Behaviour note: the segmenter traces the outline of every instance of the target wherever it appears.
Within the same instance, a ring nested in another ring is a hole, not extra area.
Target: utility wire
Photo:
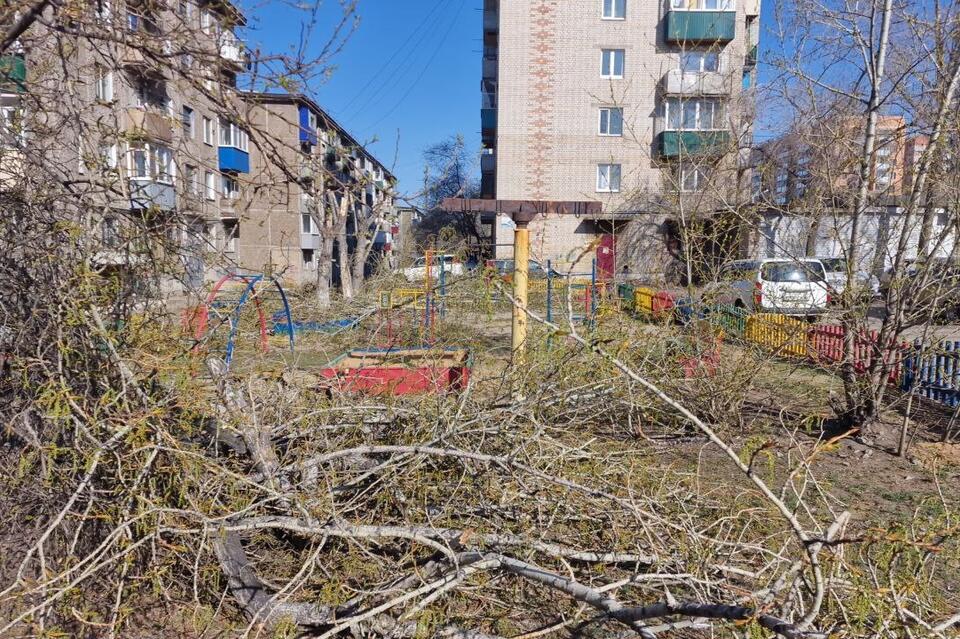
[[[449,37],[466,2],[466,0],[461,0],[457,10],[452,21],[448,27],[439,43],[415,80],[409,86],[407,90],[388,112],[370,126],[365,129],[366,130],[374,128],[395,112],[406,100],[429,69],[438,54]]]
[[[443,22],[444,12],[440,10],[429,23],[425,23],[426,27],[412,48],[408,49],[406,53],[387,79],[376,86],[373,91],[350,115],[354,117],[364,112],[372,105],[376,104],[381,95],[388,95],[400,85],[414,67],[414,62],[424,45],[432,37]]]
[[[371,74],[368,81],[348,102],[343,108],[343,110],[349,109],[378,78],[387,71],[388,68],[402,51],[427,23],[436,12],[443,6],[443,2],[434,2],[433,7],[427,14],[410,33],[405,40],[392,54],[389,58],[375,73]]]

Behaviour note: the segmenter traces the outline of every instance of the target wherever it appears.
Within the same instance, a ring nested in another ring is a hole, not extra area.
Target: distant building
[[[46,163],[43,174],[62,168],[73,183],[90,185],[82,195],[95,219],[83,220],[97,230],[93,266],[104,274],[123,273],[146,257],[179,260],[165,267],[177,277],[148,285],[172,296],[203,288],[206,283],[230,271],[261,271],[268,265],[290,283],[315,280],[317,232],[309,223],[299,185],[314,177],[300,173],[304,157],[320,157],[358,191],[357,210],[392,210],[396,178],[314,102],[303,96],[241,92],[237,78],[248,71],[249,55],[235,33],[247,20],[228,0],[186,0],[164,3],[82,1],[70,4],[69,15],[83,24],[90,37],[51,32],[40,24],[28,30],[12,52],[0,59],[0,190],[13,194],[33,177],[23,163],[29,155]],[[376,233],[377,250],[383,254],[391,236],[390,225]],[[76,45],[66,57],[56,46],[57,38],[72,40]],[[267,134],[251,143],[252,127]],[[281,158],[294,174],[283,173],[277,165]],[[29,90],[31,101],[21,98]],[[33,148],[41,142],[50,148]]]
[[[758,223],[751,229],[748,253],[751,257],[825,256],[842,257],[849,251],[853,200],[860,180],[860,160],[863,144],[862,118],[833,118],[820,119],[816,126],[800,128],[762,145],[755,150],[753,172],[753,199],[758,211]],[[927,136],[911,132],[902,116],[883,116],[878,119],[876,153],[868,172],[868,206],[860,222],[858,238],[859,267],[878,274],[891,266],[904,230],[907,238],[906,259],[917,257],[924,224],[931,239],[928,249],[941,256],[949,255],[955,242],[954,229],[950,228],[946,211],[935,202],[922,202],[920,211],[908,222],[904,215],[904,206],[912,188],[916,168],[929,140]]]
[[[233,259],[242,268],[261,270],[267,262],[287,281],[301,283],[315,282],[321,249],[320,231],[314,219],[318,204],[311,195],[325,189],[304,188],[320,178],[319,172],[326,171],[331,178],[325,188],[336,191],[348,188],[356,195],[355,210],[347,221],[346,235],[351,254],[356,246],[357,229],[353,223],[382,218],[379,229],[362,229],[373,238],[376,256],[390,251],[397,219],[394,201],[396,178],[323,109],[307,96],[276,93],[243,93],[243,99],[251,107],[250,122],[264,137],[261,147],[252,150],[251,162],[254,168],[249,189],[238,194],[230,215],[243,223],[245,231],[238,239]]]
[[[587,262],[595,256],[606,271],[659,272],[670,259],[671,221],[677,209],[663,200],[665,192],[700,198],[713,171],[722,165],[738,167],[740,141],[751,139],[752,99],[759,34],[760,0],[662,0],[652,3],[623,0],[560,2],[550,0],[485,0],[483,16],[481,197],[500,200],[603,202],[602,215],[579,218],[570,213],[542,217],[531,223],[533,255],[563,265],[581,256]],[[499,257],[509,257],[509,220],[483,220],[494,227],[494,243]],[[592,244],[603,248],[586,250]]]

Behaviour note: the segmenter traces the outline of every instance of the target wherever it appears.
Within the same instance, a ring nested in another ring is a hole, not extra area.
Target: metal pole
[[[525,360],[525,352],[527,332],[527,318],[526,311],[528,300],[529,232],[527,224],[518,222],[514,235],[514,257],[515,267],[513,281],[513,293],[515,301],[512,312],[512,364],[517,368],[522,366]]]
[[[548,322],[553,322],[552,305],[552,296],[553,292],[552,277],[552,269],[551,260],[548,259],[546,263],[547,271],[547,293],[546,316]]]

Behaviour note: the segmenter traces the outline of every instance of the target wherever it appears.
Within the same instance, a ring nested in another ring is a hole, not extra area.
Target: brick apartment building
[[[816,128],[802,127],[760,145],[754,152],[752,176],[752,196],[760,218],[750,237],[748,253],[755,258],[806,255],[843,257],[849,244],[851,203],[858,183],[863,142],[862,119],[837,117],[820,120]],[[926,135],[913,131],[904,116],[886,115],[878,119],[876,152],[869,170],[868,194],[869,205],[860,226],[861,269],[879,274],[891,265],[904,224],[903,206],[912,189],[914,170],[929,141]],[[921,229],[926,220],[928,236],[942,239],[936,253],[945,256],[952,252],[954,240],[946,212],[933,207],[914,217],[908,230],[907,258],[915,257],[920,243]]]
[[[533,256],[562,265],[596,256],[602,270],[619,272],[624,268],[651,278],[662,272],[669,257],[669,230],[673,207],[664,204],[663,193],[676,192],[680,198],[703,190],[714,166],[740,163],[739,144],[751,139],[752,99],[759,32],[760,0],[567,0],[484,0],[483,24],[481,192],[485,199],[602,202],[603,214],[590,216],[560,213],[538,218],[530,224]],[[509,218],[490,219],[498,257],[509,257]],[[599,244],[599,250],[583,250]]]
[[[180,261],[177,280],[157,283],[166,295],[193,290],[229,271],[260,271],[268,264],[288,283],[315,281],[314,229],[303,222],[304,206],[297,183],[309,176],[280,174],[278,162],[300,167],[302,157],[321,156],[365,191],[357,206],[392,209],[395,178],[320,107],[305,97],[242,92],[237,82],[248,69],[249,56],[234,31],[245,25],[245,18],[230,2],[199,0],[152,3],[130,0],[115,3],[91,0],[75,3],[48,19],[83,28],[88,37],[70,36],[67,29],[55,35],[38,24],[23,35],[15,50],[0,60],[0,110],[3,114],[0,150],[0,189],[11,191],[21,187],[31,162],[44,165],[44,174],[62,172],[64,181],[89,185],[80,194],[94,218],[81,222],[98,229],[99,248],[92,264],[102,271],[120,270],[137,260],[162,255]],[[158,237],[143,237],[144,227],[163,228],[163,241],[178,249],[144,251],[144,242],[158,243]],[[376,238],[381,247],[389,246],[391,226],[384,226]]]

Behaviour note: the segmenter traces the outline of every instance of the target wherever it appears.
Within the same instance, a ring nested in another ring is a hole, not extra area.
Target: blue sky
[[[332,61],[336,68],[327,80],[314,82],[309,93],[349,131],[398,175],[402,193],[409,194],[421,189],[423,173],[422,151],[429,145],[451,135],[462,134],[469,148],[479,149],[479,127],[482,0],[359,0],[358,12],[359,24],[343,49]],[[265,52],[288,52],[297,45],[307,13],[276,1],[263,5],[242,5],[251,20],[245,35],[250,45],[262,47]],[[316,31],[311,40],[316,54],[340,15],[338,0],[321,0]],[[774,0],[765,1],[762,18],[764,29],[772,27]],[[762,34],[761,61],[765,50],[776,43],[769,33]]]
[[[469,148],[480,148],[480,81],[482,0],[359,0],[359,25],[333,62],[336,68],[327,81],[315,81],[310,95],[398,176],[402,193],[419,191],[423,178],[422,150],[429,145],[451,135],[462,134]],[[245,6],[251,20],[245,35],[250,43],[267,51],[288,52],[297,44],[305,14],[272,2],[263,7]],[[340,13],[337,0],[325,0],[319,8],[317,32],[313,38],[314,51],[320,49]]]

